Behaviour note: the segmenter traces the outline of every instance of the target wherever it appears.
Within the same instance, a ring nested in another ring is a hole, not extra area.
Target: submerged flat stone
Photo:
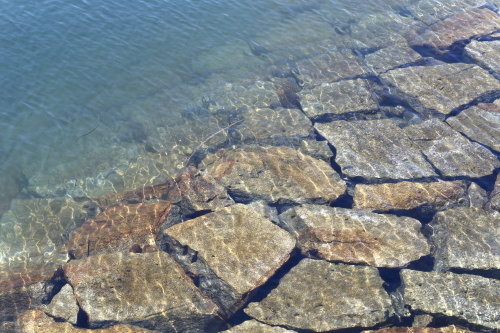
[[[497,157],[486,148],[476,143],[472,142],[443,122],[436,119],[431,119],[421,123],[409,126],[404,129],[405,134],[413,141],[414,146],[418,147],[425,156],[428,161],[437,169],[442,176],[464,176],[476,178],[491,174],[496,168],[500,167],[500,163]]]
[[[367,80],[358,79],[356,80],[347,80],[331,83],[323,83],[309,90],[302,90],[300,93],[302,108],[309,118],[316,120],[326,120],[340,114],[355,112],[373,112],[378,109],[378,105],[369,90],[369,85]]]
[[[263,200],[274,203],[321,203],[332,202],[345,192],[346,188],[345,183],[335,171],[324,160],[317,160],[294,149],[287,147],[263,147],[247,146],[241,149],[233,150],[222,149],[215,154],[208,156],[203,162],[205,166],[205,172],[217,179],[226,187],[231,196],[240,201],[247,202],[258,200]]]
[[[366,55],[364,59],[373,71],[379,74],[383,73],[389,70],[397,68],[406,65],[413,64],[422,60],[423,60],[422,56],[412,49],[405,43],[397,43]]]
[[[487,68],[499,74],[500,74],[500,41],[496,40],[492,41],[484,41],[482,42],[474,40],[465,47],[465,51],[468,56],[482,66]]]
[[[422,206],[427,206],[432,209],[443,209],[450,205],[454,205],[465,198],[467,194],[467,183],[464,181],[440,181],[427,183],[402,181],[397,183],[390,183],[371,185],[357,184],[354,190],[354,209],[368,209],[380,211],[397,210],[407,210]]]
[[[475,208],[459,207],[437,213],[430,225],[434,230],[432,238],[437,249],[435,254],[436,262],[436,267],[442,270],[446,270],[450,268],[455,268],[471,270],[478,269],[487,270],[500,269],[500,213],[495,211],[488,211]]]
[[[500,90],[500,82],[479,66],[461,63],[446,64],[431,66],[416,66],[391,70],[381,75],[381,80],[391,87],[396,88],[394,92],[398,97],[408,102],[413,108],[422,113],[437,112],[444,114],[448,114],[458,107],[468,104],[478,97],[489,94],[496,93]]]
[[[318,123],[314,127],[337,149],[337,155],[335,161],[339,164],[344,174],[350,177],[361,177],[369,179],[406,179],[436,176],[432,167],[424,158],[420,151],[415,147],[410,139],[405,135],[404,131],[388,119],[381,120],[359,121],[350,122],[338,121],[324,124]]]
[[[160,333],[156,330],[150,330],[134,326],[120,324],[104,329],[89,329],[79,328],[74,326],[68,322],[57,322],[52,318],[48,316],[43,312],[39,310],[29,310],[21,315],[18,320],[19,332],[22,333],[97,333]]]
[[[141,254],[129,253],[125,254],[117,253],[96,255],[77,260],[73,260],[63,266],[64,274],[67,280],[71,285],[82,309],[88,316],[90,327],[96,327],[116,323],[144,325],[156,328],[161,331],[192,332],[216,332],[220,322],[217,315],[218,307],[203,296],[190,280],[186,277],[177,264],[169,255],[163,252]]]
[[[489,209],[492,209],[500,212],[500,176],[499,177],[498,174],[495,182],[494,187],[490,195],[490,199],[486,205]]]
[[[406,217],[398,217],[393,215],[377,214],[365,211],[314,205],[303,205],[292,209],[280,215],[280,219],[297,234],[298,246],[304,255],[331,261],[368,265],[378,267],[404,267],[410,262],[418,259],[423,256],[430,254],[430,249],[426,239],[420,231],[421,225],[419,221]]]
[[[445,316],[458,318],[491,329],[500,329],[500,281],[474,275],[449,273],[425,272],[403,269],[400,274],[404,285],[404,303],[415,311],[421,311],[438,316]]]
[[[455,42],[467,40],[472,38],[490,34],[500,29],[500,16],[491,10],[486,8],[476,8],[472,9],[460,11],[445,19],[432,24],[425,30],[417,30],[408,36],[408,41],[411,47],[430,47],[439,52],[444,52]]]
[[[469,333],[473,332],[453,325],[449,326],[436,328],[428,327],[396,327],[384,328],[376,330],[368,330],[360,332],[362,333]]]
[[[369,327],[386,320],[394,313],[389,296],[382,287],[383,281],[380,277],[376,268],[372,267],[334,264],[319,260],[304,259],[280,280],[280,284],[262,301],[249,304],[245,311],[248,315],[266,324],[283,326],[293,329],[311,330],[315,332],[321,332],[344,328],[357,327]]]
[[[160,201],[152,203],[144,203],[116,206],[108,209],[93,219],[88,220],[78,229],[73,232],[65,247],[72,255],[76,259],[91,255],[116,252],[128,252],[157,251],[155,240],[158,229],[160,225],[166,218],[172,208],[172,204],[168,202]]]
[[[244,294],[263,284],[288,258],[295,245],[295,240],[285,231],[281,229],[246,205],[237,204],[173,226],[167,229],[165,233],[174,238],[183,245],[195,250],[208,264],[213,271],[239,293]]]
[[[303,82],[304,88],[312,88],[321,84],[322,83],[334,82],[346,79],[354,78],[368,73],[368,70],[361,60],[349,51],[339,51],[341,52],[330,53],[303,60],[297,62],[297,68],[300,74],[299,77]]]
[[[447,118],[446,122],[457,131],[465,135],[472,140],[478,142],[495,150],[500,152],[500,101],[495,103],[481,104],[464,110],[454,117]]]
[[[76,325],[78,316],[79,308],[78,304],[72,289],[71,285],[65,284],[60,291],[56,294],[48,305],[42,305],[41,309],[46,313],[56,318],[62,319],[72,324]]]
[[[281,327],[275,326],[271,326],[267,325],[255,320],[248,320],[224,332],[229,333],[292,333],[297,331],[292,331]]]

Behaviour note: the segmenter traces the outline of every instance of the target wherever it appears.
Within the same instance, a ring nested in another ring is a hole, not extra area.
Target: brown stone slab
[[[157,230],[162,222],[166,219],[172,207],[172,203],[161,201],[151,203],[144,203],[116,206],[108,209],[99,215],[94,219],[88,220],[78,229],[74,231],[66,244],[66,250],[70,252],[74,258],[78,259],[86,256],[104,253],[121,252],[137,252],[157,250],[155,241]]]
[[[245,294],[264,283],[288,258],[295,245],[295,240],[285,231],[281,229],[246,205],[237,204],[173,226],[164,231],[169,235],[174,238],[182,244],[198,252],[218,276],[225,281],[240,294]]]

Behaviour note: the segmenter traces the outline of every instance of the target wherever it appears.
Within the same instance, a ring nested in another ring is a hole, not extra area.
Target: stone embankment
[[[229,126],[206,145],[186,144],[184,155],[151,152],[128,166],[119,165],[103,179],[69,183],[53,189],[34,188],[37,197],[13,200],[0,221],[0,322],[0,332],[314,332],[447,333],[500,331],[500,134],[500,68],[500,18],[496,5],[487,1],[446,1],[436,8],[434,0],[409,1],[384,1],[394,14],[355,18],[346,23],[327,19],[305,5],[288,8],[297,16],[289,28],[270,32],[271,43],[262,43],[271,69],[256,79],[220,84],[219,73],[209,77],[207,86],[197,88],[201,97],[209,88],[218,86],[194,113],[206,112],[220,124],[212,133]],[[315,40],[307,39],[307,29],[297,29],[296,20],[302,20],[318,33]],[[336,12],[332,4],[320,4],[322,12]],[[215,70],[215,65],[206,59],[206,67]]]

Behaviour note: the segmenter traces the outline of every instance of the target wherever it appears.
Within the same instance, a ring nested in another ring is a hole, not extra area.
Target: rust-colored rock
[[[467,185],[465,181],[441,181],[428,183],[412,182],[402,181],[404,182],[369,185],[360,184],[356,185],[354,193],[354,209],[367,209],[383,211],[392,210],[406,210],[415,208],[424,205],[429,206],[434,209],[443,208],[451,204],[455,204],[467,195]]]
[[[99,215],[94,219],[88,220],[78,229],[74,231],[66,244],[66,249],[76,258],[103,253],[122,252],[129,251],[134,252],[142,252],[142,248],[146,246],[155,246],[155,241],[157,230],[160,225],[166,218],[172,207],[172,203],[161,201],[151,203],[142,203],[111,207]]]
[[[280,215],[280,219],[284,224],[292,229],[298,240],[298,246],[304,255],[314,258],[319,258],[331,261],[369,265],[379,267],[403,267],[410,262],[430,253],[429,245],[420,231],[422,225],[417,220],[406,217],[398,217],[393,215],[377,214],[366,211],[313,205],[305,205],[288,210]]]
[[[18,319],[19,332],[22,333],[159,333],[159,331],[146,329],[134,326],[126,325],[117,325],[104,329],[87,329],[75,327],[67,322],[57,322],[43,312],[38,310],[30,310],[22,314]]]
[[[234,150],[221,150],[215,154],[208,156],[203,162],[206,166],[205,172],[210,174],[228,188],[228,192],[236,199],[242,202],[248,202],[256,200],[263,200],[274,203],[321,203],[332,202],[345,192],[346,188],[345,183],[335,171],[324,161],[315,159],[289,147],[265,147],[247,146],[242,149]]]

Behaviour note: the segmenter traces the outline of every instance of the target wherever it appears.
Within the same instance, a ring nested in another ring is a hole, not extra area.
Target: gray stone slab
[[[388,119],[382,120],[360,121],[349,122],[345,121],[337,121],[323,124],[319,123],[315,124],[315,128],[336,148],[337,152],[335,161],[339,164],[344,174],[350,177],[361,177],[369,179],[406,179],[436,176],[432,167],[424,158],[420,151],[405,134],[405,132]]]
[[[49,314],[53,317],[63,319],[68,322],[74,325],[77,325],[77,320],[79,308],[78,304],[72,289],[71,285],[67,284],[62,287],[62,289],[54,297],[48,305],[44,305],[40,308],[43,309],[45,313]]]
[[[423,60],[422,56],[412,49],[405,43],[397,43],[369,54],[365,56],[365,60],[372,70],[377,73],[380,74],[392,69],[400,67],[404,65],[413,64]]]
[[[262,323],[255,320],[248,320],[224,332],[229,333],[292,333],[297,331],[288,330],[284,328],[275,326],[270,326]]]
[[[490,279],[474,275],[464,274],[429,272],[424,272],[404,269],[400,272],[404,286],[404,302],[415,311],[421,311],[438,316],[445,316],[458,318],[490,329],[500,329],[500,280]]]
[[[269,325],[278,325],[296,329],[311,330],[317,332],[321,332],[344,328],[357,327],[369,327],[386,320],[394,313],[389,296],[382,287],[383,281],[374,267],[333,264],[319,260],[304,259],[281,279],[279,286],[275,289],[262,301],[249,304],[245,311],[250,316]]]
[[[442,114],[448,114],[453,110],[461,106],[469,103],[481,96],[494,93],[498,93],[500,89],[500,82],[487,72],[478,66],[461,63],[454,64],[444,64],[433,66],[415,66],[411,67],[394,69],[385,73],[380,76],[383,82],[395,89],[394,94],[406,101],[415,109],[425,115],[426,114],[438,112]]]
[[[489,104],[481,104],[477,106],[473,106],[461,112],[456,116],[448,118],[446,122],[457,131],[466,135],[469,139],[473,140],[500,152],[500,107],[495,104],[491,103]]]
[[[446,270],[452,268],[471,270],[479,269],[484,270],[500,269],[500,213],[495,211],[488,211],[475,208],[459,207],[437,213],[430,225],[434,229],[432,238],[437,248],[435,255],[436,261],[436,267],[441,270]]]
[[[496,40],[492,41],[484,41],[480,42],[476,40],[475,39],[465,47],[466,56],[467,55],[474,60],[479,64],[499,74],[500,74],[500,41]]]
[[[356,80],[347,80],[331,83],[323,83],[309,90],[304,88],[299,94],[302,108],[308,117],[314,120],[327,120],[333,116],[347,113],[358,112],[372,113],[378,109],[378,104],[372,95],[369,89],[369,84],[367,80],[358,79]]]

